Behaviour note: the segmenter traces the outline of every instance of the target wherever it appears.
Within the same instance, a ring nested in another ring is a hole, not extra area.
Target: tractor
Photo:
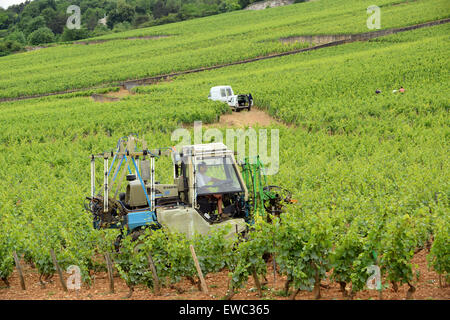
[[[222,143],[187,145],[178,150],[173,147],[153,149],[148,149],[146,141],[133,135],[119,139],[115,150],[91,155],[91,192],[85,204],[85,209],[93,215],[93,228],[118,228],[132,234],[133,239],[137,239],[146,228],[157,229],[164,227],[170,230],[183,233],[190,239],[195,233],[206,235],[214,228],[228,227],[226,237],[233,237],[246,234],[254,221],[255,215],[260,215],[268,219],[272,215],[278,215],[283,212],[283,205],[294,202],[289,191],[277,186],[268,186],[262,172],[263,166],[259,158],[246,158],[239,165],[235,159],[235,154]],[[173,184],[162,184],[155,181],[155,161],[165,156],[171,157],[173,165]],[[95,159],[103,159],[103,184],[100,191],[96,194]]]

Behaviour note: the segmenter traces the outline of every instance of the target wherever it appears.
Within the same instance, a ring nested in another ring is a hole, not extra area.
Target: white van
[[[210,92],[208,98],[214,101],[219,101],[228,102],[233,95],[234,97],[234,93],[231,87],[232,86],[215,86],[210,89]]]
[[[226,102],[229,106],[233,108],[234,111],[239,111],[242,109],[248,109],[250,112],[251,105],[247,95],[235,95],[231,86],[216,86],[211,88],[208,97],[208,99],[215,101],[219,101]]]

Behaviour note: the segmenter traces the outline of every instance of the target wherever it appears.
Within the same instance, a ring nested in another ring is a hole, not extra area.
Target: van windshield
[[[227,88],[226,91],[227,89],[227,96],[232,96],[231,88]]]

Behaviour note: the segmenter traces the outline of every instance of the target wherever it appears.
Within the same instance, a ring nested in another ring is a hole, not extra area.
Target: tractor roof
[[[199,144],[183,146],[182,150],[184,155],[199,155],[207,153],[209,154],[212,153],[220,153],[229,152],[232,150],[229,150],[225,144],[221,143],[210,143],[208,144]]]

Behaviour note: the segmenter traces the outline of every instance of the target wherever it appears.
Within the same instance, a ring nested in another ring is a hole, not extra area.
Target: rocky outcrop
[[[262,1],[253,3],[246,7],[245,10],[260,10],[265,9],[268,7],[272,8],[273,7],[283,6],[292,4],[296,1],[292,0],[265,0],[267,1]]]

